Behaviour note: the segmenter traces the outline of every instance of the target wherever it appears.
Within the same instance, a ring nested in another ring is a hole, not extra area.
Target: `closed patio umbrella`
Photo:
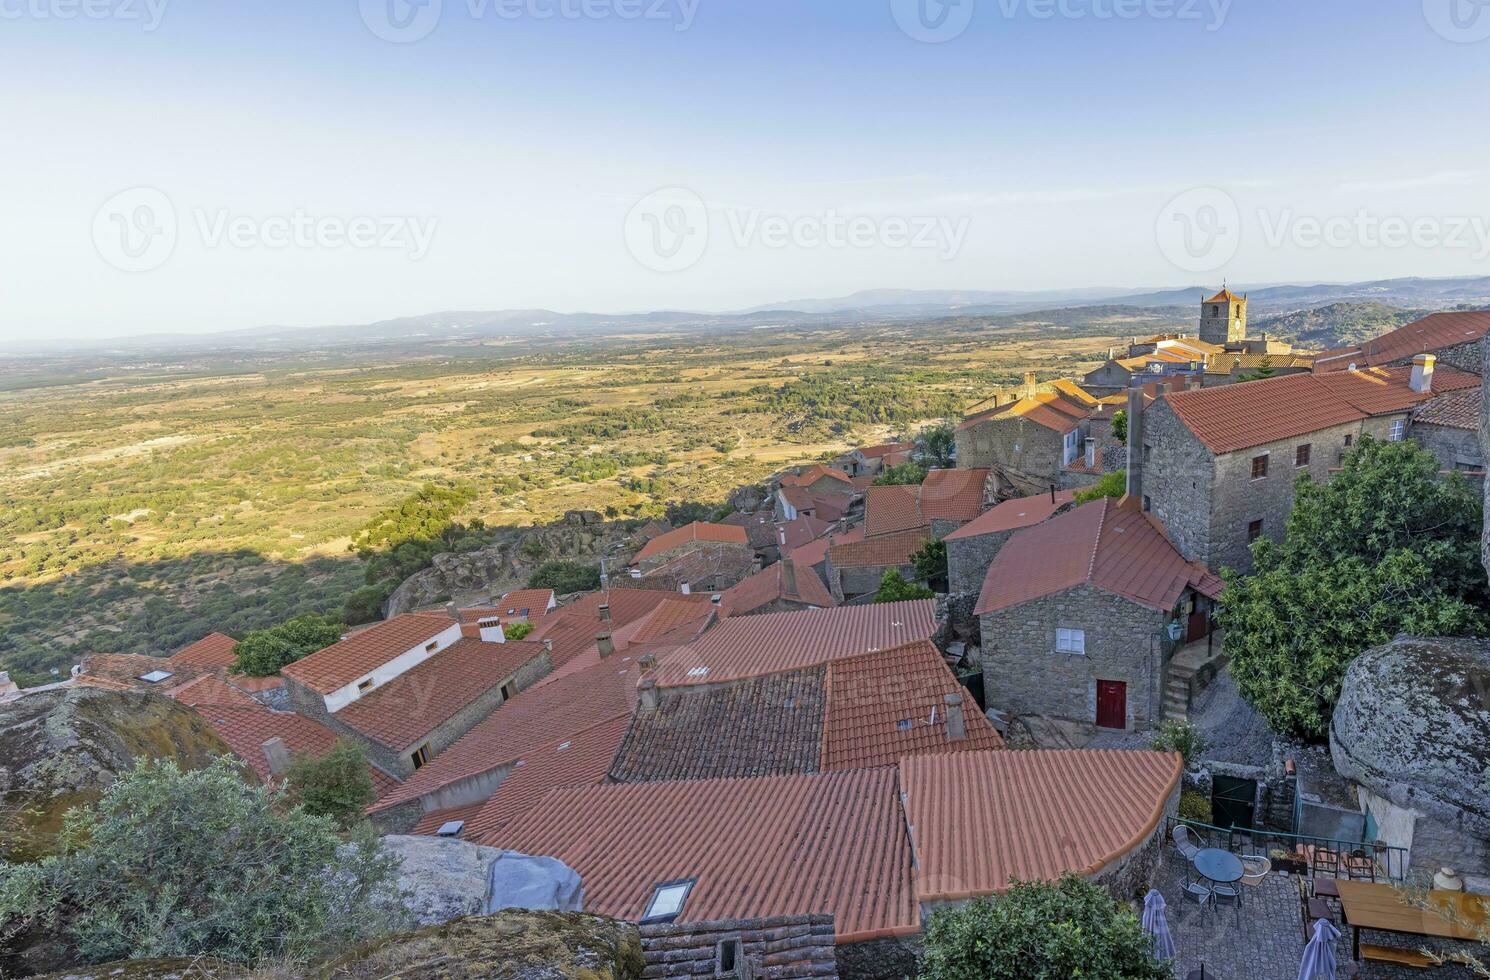
[[[1161,892],[1152,888],[1145,897],[1142,924],[1143,930],[1153,937],[1155,956],[1161,960],[1174,960],[1176,953],[1175,946],[1167,922],[1165,912],[1166,904]]]
[[[1312,938],[1305,948],[1298,980],[1336,980],[1337,960],[1334,943],[1342,934],[1330,921],[1323,919],[1317,919],[1314,926]]]

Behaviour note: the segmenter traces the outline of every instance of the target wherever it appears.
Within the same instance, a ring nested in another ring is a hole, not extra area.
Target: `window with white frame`
[[[1404,441],[1407,423],[1405,419],[1399,419],[1392,422],[1390,433],[1390,441],[1397,442]]]
[[[1084,630],[1063,628],[1057,628],[1056,646],[1057,652],[1084,655],[1085,651]]]
[[[1063,465],[1069,465],[1075,460],[1078,450],[1079,430],[1074,430],[1065,434],[1064,441],[1064,452]]]

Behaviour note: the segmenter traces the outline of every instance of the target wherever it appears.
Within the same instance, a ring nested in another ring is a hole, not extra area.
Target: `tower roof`
[[[1246,302],[1246,298],[1233,293],[1227,288],[1223,287],[1222,291],[1204,302],[1208,303],[1219,302],[1229,302],[1233,301],[1240,302]]]

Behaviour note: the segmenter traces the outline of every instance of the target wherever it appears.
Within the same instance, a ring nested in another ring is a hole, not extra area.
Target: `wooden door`
[[[1186,638],[1186,642],[1195,642],[1205,638],[1209,631],[1209,612],[1198,603],[1195,611],[1189,616]]]
[[[1097,685],[1097,700],[1096,723],[1099,727],[1117,729],[1126,729],[1126,683],[1122,682],[1098,680]]]

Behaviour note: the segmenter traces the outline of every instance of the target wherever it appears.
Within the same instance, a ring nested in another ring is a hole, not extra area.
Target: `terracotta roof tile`
[[[830,563],[836,568],[862,567],[885,567],[909,565],[911,557],[931,538],[929,527],[916,530],[865,538],[856,542],[842,543],[835,537],[829,548]]]
[[[1423,403],[1414,413],[1416,423],[1435,425],[1477,431],[1480,425],[1482,406],[1482,390],[1478,387],[1468,387],[1460,390],[1438,395]]]
[[[644,560],[693,542],[707,542],[739,545],[748,547],[749,541],[743,528],[735,525],[695,522],[686,526],[651,539],[635,556],[634,561]]]
[[[744,615],[778,600],[791,601],[821,608],[835,606],[836,601],[816,571],[810,567],[798,567],[794,559],[786,559],[792,562],[795,586],[789,589],[785,572],[785,562],[778,562],[747,578],[722,594],[721,607],[728,615]]]
[[[914,443],[907,442],[903,443],[890,443],[859,447],[851,451],[867,458],[879,458],[884,456],[906,452],[914,449]]]
[[[274,711],[264,707],[241,707],[218,704],[203,704],[194,707],[198,713],[209,722],[237,756],[249,764],[266,783],[272,779],[262,747],[264,742],[275,737],[282,738],[292,754],[308,753],[321,756],[335,745],[337,737],[330,729],[312,720],[291,712]],[[374,766],[369,765],[375,790],[379,797],[399,785],[396,779]]]
[[[435,836],[441,827],[452,821],[460,821],[466,825],[457,836],[459,839],[474,840],[469,834],[469,822],[479,811],[483,804],[476,803],[441,810],[426,812],[409,832],[413,835],[426,836]]]
[[[99,654],[86,655],[83,659],[81,680],[105,681],[121,687],[162,691],[213,672],[210,668],[175,663],[166,658],[135,654]],[[155,672],[166,672],[168,676],[157,682],[145,682],[142,677]]]
[[[358,680],[378,667],[422,644],[430,641],[455,625],[448,616],[417,613],[403,615],[381,622],[284,667],[280,674],[322,694],[328,694]]]
[[[1012,878],[1053,880],[1067,871],[1088,876],[1144,841],[1160,826],[1168,800],[1179,783],[1182,767],[1179,755],[1140,751],[1044,750],[954,753],[912,756],[900,762],[901,786],[915,854],[917,900],[921,902],[952,901],[1004,891]]]
[[[830,522],[840,519],[850,508],[853,498],[851,494],[827,493],[815,493],[803,487],[782,486],[778,491],[779,497],[797,512],[811,511],[817,519]]]
[[[822,464],[816,464],[806,469],[800,474],[787,476],[780,481],[783,486],[808,487],[820,480],[826,479],[842,485],[846,490],[852,486],[852,480],[845,472]]]
[[[542,621],[526,639],[532,642],[553,642],[551,657],[556,674],[574,659],[594,649],[596,633],[608,630],[612,632],[647,615],[663,602],[680,601],[709,605],[712,598],[706,594],[681,595],[671,590],[617,588],[604,592],[590,593],[560,608]],[[603,620],[599,614],[601,605],[609,605],[610,620]]]
[[[1421,353],[1428,353],[1480,340],[1490,328],[1490,311],[1436,313],[1387,333],[1358,347],[1325,351],[1316,362],[1316,371],[1345,370],[1352,362],[1362,367],[1384,365],[1407,360]]]
[[[413,746],[439,726],[517,673],[523,666],[546,654],[541,643],[522,641],[490,643],[464,637],[389,682],[379,686],[336,712],[335,718],[370,739],[397,752]]]
[[[933,643],[923,640],[894,649],[835,661],[828,666],[826,708],[821,766],[824,770],[866,768],[895,764],[903,756],[927,752],[948,752],[1003,748],[1002,740],[970,694],[960,684]],[[962,695],[967,738],[950,742],[946,730],[945,697]]]
[[[205,704],[217,704],[253,708],[263,707],[260,703],[249,694],[223,681],[216,676],[210,674],[201,676],[166,692],[168,696],[184,704],[194,707]]]
[[[985,499],[986,485],[990,470],[974,468],[970,469],[938,469],[930,471],[920,488],[919,500],[920,512],[926,520],[971,521],[982,512]]]
[[[830,542],[834,544],[846,544],[863,540],[865,536],[865,527],[861,524],[846,531],[832,533],[819,538],[795,550],[792,554],[793,560],[801,567],[809,567],[817,565],[825,561],[828,553]]]
[[[636,711],[609,771],[611,781],[629,783],[803,774],[819,771],[824,724],[824,666],[750,679],[717,689],[700,691],[676,688],[660,691],[657,711]]]
[[[870,537],[887,535],[925,527],[929,522],[923,516],[919,505],[920,487],[915,485],[893,485],[889,486],[871,486],[866,493],[865,504],[865,527]]]
[[[491,837],[493,846],[559,858],[583,876],[587,911],[634,921],[641,919],[657,884],[680,879],[696,879],[677,921],[688,922],[821,912],[834,914],[839,943],[917,932],[920,912],[914,902],[909,849],[897,797],[896,770],[886,768],[817,775],[602,786],[553,792],[518,821]]]
[[[1084,400],[1078,400],[1059,392],[1044,392],[968,418],[957,426],[960,431],[988,421],[1023,418],[1062,434],[1069,432],[1079,427],[1081,421],[1085,419],[1097,401],[1089,396]]]
[[[1003,610],[1087,583],[1147,607],[1166,612],[1172,610],[1187,587],[1217,598],[1225,584],[1198,563],[1186,562],[1160,530],[1133,502],[1122,503],[1106,497],[1015,533],[995,557],[984,580],[975,615]]]
[[[235,652],[238,640],[221,633],[214,632],[179,650],[169,658],[174,664],[225,670],[235,664]]]
[[[771,543],[786,552],[794,551],[813,541],[826,536],[834,527],[833,523],[816,517],[800,517],[794,520],[773,525],[777,537]]]
[[[845,657],[899,646],[932,636],[936,632],[934,599],[907,602],[844,607],[726,618],[692,644],[678,650],[659,665],[655,677],[660,687],[721,683],[799,669]]]
[[[1336,394],[1367,415],[1387,414],[1404,411],[1428,400],[1436,394],[1481,387],[1481,380],[1478,376],[1447,367],[1434,370],[1430,393],[1414,392],[1410,386],[1412,366],[1368,368],[1356,371],[1334,372],[1318,376],[1318,380]]]

